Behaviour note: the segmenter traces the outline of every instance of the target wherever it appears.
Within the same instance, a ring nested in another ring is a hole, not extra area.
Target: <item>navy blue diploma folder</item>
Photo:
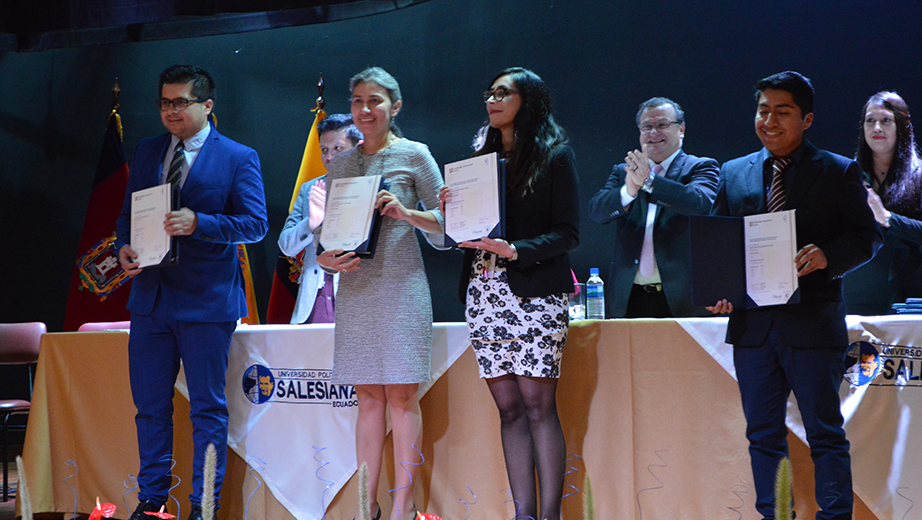
[[[754,308],[759,307],[747,293],[747,277],[746,268],[744,218],[736,217],[693,215],[689,219],[690,233],[690,254],[692,274],[692,304],[698,306],[711,306],[723,299],[727,299],[736,308]],[[799,303],[801,298],[798,288],[785,303]]]

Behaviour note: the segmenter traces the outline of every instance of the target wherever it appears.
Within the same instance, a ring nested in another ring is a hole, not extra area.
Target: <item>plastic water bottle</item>
[[[605,319],[605,314],[604,287],[603,281],[599,276],[599,268],[590,268],[590,277],[586,284],[586,295],[587,319]]]

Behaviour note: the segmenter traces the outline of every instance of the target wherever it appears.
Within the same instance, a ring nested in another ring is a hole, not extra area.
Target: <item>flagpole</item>
[[[278,258],[267,311],[267,323],[290,323],[299,287],[297,281],[300,274],[302,264],[300,258],[303,252],[293,258],[280,254]],[[288,210],[290,214],[300,189],[304,182],[309,181],[325,173],[320,151],[319,138],[317,127],[318,123],[326,117],[325,111],[324,86],[323,74],[321,72],[317,83],[318,95],[315,102],[316,106],[311,110],[315,116],[309,131],[298,173],[296,177]]]
[[[324,94],[324,86],[325,88],[322,71],[319,75],[319,80],[317,85],[318,91],[318,97],[316,101],[317,110],[324,110],[325,106],[325,101],[323,96]]]
[[[130,316],[126,308],[131,281],[119,265],[117,251],[114,250],[115,224],[120,212],[127,188],[128,168],[123,149],[123,130],[119,112],[120,88],[117,77],[111,91],[113,98],[103,137],[103,145],[97,165],[77,253],[64,321],[64,332],[76,331],[82,324],[90,322],[115,322],[128,320]]]
[[[123,129],[119,112],[120,108],[119,100],[120,88],[117,76],[112,90],[113,100],[111,114],[110,112],[110,117],[114,116],[116,119],[117,128],[119,133],[119,139],[123,141]]]

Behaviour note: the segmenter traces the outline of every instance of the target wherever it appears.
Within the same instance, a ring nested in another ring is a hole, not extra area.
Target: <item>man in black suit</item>
[[[625,162],[615,166],[605,185],[590,201],[590,217],[598,224],[617,223],[617,238],[607,286],[608,317],[676,317],[692,315],[688,215],[708,214],[715,197],[718,179],[718,166],[715,160],[686,154],[681,150],[685,134],[685,115],[678,104],[668,98],[654,97],[641,104],[635,120],[640,132],[641,149],[628,152]]]
[[[815,466],[817,519],[851,520],[853,501],[849,449],[843,426],[838,391],[843,375],[845,353],[848,343],[842,289],[842,277],[871,259],[882,243],[882,235],[867,204],[857,162],[817,148],[804,139],[803,132],[813,124],[813,89],[808,79],[791,70],[762,79],[756,86],[757,109],[754,129],[765,147],[760,151],[724,163],[712,214],[738,217],[780,210],[796,209],[797,252],[794,259],[799,282],[800,303],[747,309],[723,299],[708,309],[715,313],[730,313],[726,342],[734,344],[734,361],[745,415],[756,490],[756,507],[765,519],[774,518],[774,478],[778,462],[787,454],[785,417],[787,396],[793,391],[802,416]]]

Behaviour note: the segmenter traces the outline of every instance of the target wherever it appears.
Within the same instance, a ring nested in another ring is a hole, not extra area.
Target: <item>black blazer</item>
[[[660,208],[654,222],[653,237],[655,256],[669,306],[674,317],[693,316],[697,311],[691,306],[691,289],[689,215],[708,214],[716,194],[718,179],[718,164],[714,159],[698,157],[679,151],[666,173],[654,179],[652,193],[640,191],[637,198],[626,208],[622,205],[620,192],[626,177],[625,163],[615,166],[604,187],[589,202],[590,219],[599,224],[615,223],[617,227],[613,259],[611,263],[606,295],[609,316],[621,318],[625,315],[629,297],[638,268],[646,225],[649,204],[657,204]],[[703,309],[698,309],[696,314],[703,315]]]
[[[842,289],[843,276],[870,260],[882,244],[882,234],[867,203],[867,194],[861,179],[860,169],[855,161],[817,148],[805,140],[791,156],[795,160],[784,178],[787,195],[784,209],[796,209],[797,249],[811,243],[821,248],[828,262],[827,268],[813,272],[799,279],[801,303],[751,309],[735,308],[730,317],[726,341],[737,346],[756,346],[762,343],[770,329],[777,331],[784,345],[802,348],[844,348],[848,343]],[[716,215],[744,216],[766,212],[766,206],[763,173],[764,163],[771,154],[764,148],[758,152],[728,162],[723,165],[717,196],[711,213]],[[715,252],[715,260],[719,262],[719,254]]]
[[[506,205],[506,231],[504,239],[512,243],[518,252],[518,259],[507,264],[508,282],[514,294],[520,297],[534,297],[573,292],[573,282],[570,263],[567,253],[576,248],[579,242],[579,211],[578,178],[574,152],[569,146],[560,146],[551,151],[548,168],[538,174],[531,193],[521,196],[507,194]],[[468,249],[465,253],[459,289],[460,301],[465,302],[471,268],[476,250]]]

